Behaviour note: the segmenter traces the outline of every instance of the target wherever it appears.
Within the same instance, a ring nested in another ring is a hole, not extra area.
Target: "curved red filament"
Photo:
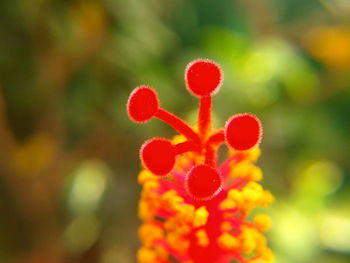
[[[182,154],[186,152],[193,151],[199,151],[201,150],[201,146],[200,145],[195,143],[192,141],[188,141],[174,145],[174,149],[177,156],[178,155]]]
[[[168,124],[180,133],[190,140],[192,140],[196,142],[200,141],[199,137],[187,123],[175,115],[161,108],[154,116]]]

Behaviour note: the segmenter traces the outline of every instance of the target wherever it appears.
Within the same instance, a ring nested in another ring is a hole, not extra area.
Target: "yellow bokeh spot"
[[[321,27],[313,29],[307,34],[304,40],[304,45],[314,58],[320,61],[327,66],[334,69],[339,70],[344,70],[350,68],[350,28],[341,26],[334,26],[332,27]]]
[[[19,170],[20,174],[32,176],[36,176],[52,163],[55,157],[57,150],[57,146],[55,140],[46,134],[38,134],[31,137],[25,142],[18,147],[13,156],[13,161],[14,167]]]

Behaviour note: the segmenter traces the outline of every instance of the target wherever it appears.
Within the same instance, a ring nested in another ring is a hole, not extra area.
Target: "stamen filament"
[[[171,113],[161,108],[160,108],[156,114],[154,116],[163,121],[172,127],[177,131],[183,135],[188,139],[193,141],[197,143],[201,142],[200,141],[199,137],[187,123],[183,120]]]
[[[207,142],[207,145],[218,145],[224,142],[225,140],[224,130],[220,130],[216,132],[210,136]]]
[[[219,145],[225,141],[224,131],[222,130],[220,130],[215,133],[211,135],[206,143],[205,150],[206,148],[205,155],[205,164],[209,165],[213,167],[216,167],[217,163],[217,150]]]
[[[210,96],[204,96],[200,98],[200,106],[198,119],[199,133],[202,140],[203,141],[205,141],[208,133],[210,132],[211,128],[211,117],[212,101],[212,97]]]
[[[200,151],[201,148],[200,145],[197,144],[192,141],[188,141],[174,145],[174,150],[176,155],[178,155],[186,152],[193,151]]]
[[[205,164],[210,166],[212,167],[216,167],[217,157],[217,151],[212,146],[208,145],[207,145],[205,153]]]

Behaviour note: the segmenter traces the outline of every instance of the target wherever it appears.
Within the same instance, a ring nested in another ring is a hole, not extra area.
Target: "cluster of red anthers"
[[[198,122],[197,126],[193,128],[181,119],[160,107],[156,92],[149,86],[140,86],[131,93],[127,106],[130,118],[136,122],[143,123],[155,117],[167,123],[181,134],[170,140],[163,138],[152,138],[144,143],[140,151],[140,157],[145,168],[139,173],[138,180],[143,187],[139,204],[139,215],[143,222],[139,230],[139,235],[142,245],[138,252],[138,263],[228,263],[233,261],[241,263],[271,263],[274,255],[268,247],[266,237],[262,234],[270,227],[270,218],[262,213],[250,218],[250,212],[257,206],[268,206],[274,197],[257,182],[263,178],[260,169],[253,164],[259,155],[258,145],[260,141],[262,130],[260,122],[255,116],[247,113],[234,115],[227,121],[224,129],[214,130],[211,124],[212,95],[219,89],[223,78],[220,66],[208,60],[197,60],[189,64],[185,72],[186,85],[189,92],[200,99]],[[219,148],[224,142],[229,146],[228,158],[217,166],[217,153]]]
[[[220,130],[212,130],[211,123],[211,117],[212,97],[218,90],[222,84],[223,76],[221,69],[216,63],[208,60],[196,60],[188,65],[185,74],[185,79],[188,91],[192,94],[200,99],[200,106],[198,120],[198,126],[196,130],[192,129],[186,122],[171,113],[160,107],[158,97],[156,91],[148,86],[139,86],[130,95],[127,106],[128,113],[131,119],[136,122],[141,123],[147,122],[155,117],[163,121],[171,126],[182,135],[187,138],[187,141],[173,145],[170,140],[162,138],[153,138],[145,142],[141,148],[140,154],[142,162],[154,175],[161,176],[165,176],[171,172],[174,167],[176,160],[176,156],[191,151],[196,152],[204,156],[204,162],[191,168],[188,172],[185,179],[185,187],[188,194],[193,198],[197,200],[207,200],[212,198],[220,192],[223,184],[223,180],[217,168],[217,149],[220,144],[224,143],[236,150],[241,151],[248,150],[260,143],[262,131],[261,123],[256,116],[248,113],[234,115],[227,121],[224,129]]]

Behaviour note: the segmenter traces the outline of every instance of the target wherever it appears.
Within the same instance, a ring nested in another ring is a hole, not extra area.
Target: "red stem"
[[[195,142],[200,142],[199,136],[195,133],[191,127],[183,120],[171,113],[161,108],[160,108],[156,114],[154,116],[163,121],[171,126],[177,131],[182,134],[187,138]]]
[[[174,145],[174,149],[177,156],[178,155],[186,152],[193,151],[199,151],[200,149],[200,145],[197,144],[192,141],[188,141]]]
[[[224,142],[225,140],[224,130],[220,130],[216,132],[210,136],[206,144],[209,145],[218,145]]]
[[[212,97],[210,96],[205,96],[200,98],[200,106],[198,119],[199,133],[202,140],[203,141],[205,141],[208,133],[210,132],[211,126],[211,115],[212,101]]]
[[[213,167],[216,167],[217,163],[217,150],[219,145],[224,142],[225,139],[224,132],[223,130],[220,130],[215,133],[211,135],[205,145],[205,164],[209,165]]]
[[[214,168],[216,167],[217,157],[217,152],[214,147],[208,145],[206,146],[205,157],[205,164],[210,166]]]

